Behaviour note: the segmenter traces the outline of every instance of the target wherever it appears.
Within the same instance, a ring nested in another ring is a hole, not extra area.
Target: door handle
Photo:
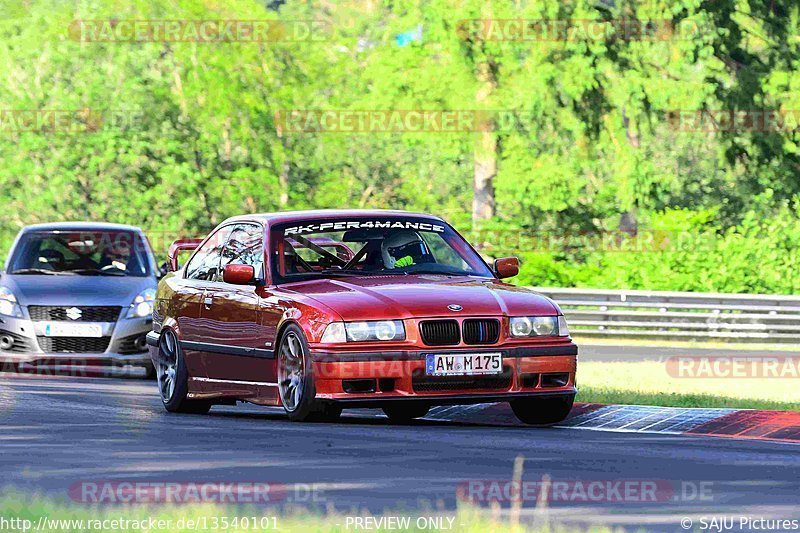
[[[203,302],[205,310],[206,309],[210,309],[213,303],[213,297],[207,296],[205,296]]]

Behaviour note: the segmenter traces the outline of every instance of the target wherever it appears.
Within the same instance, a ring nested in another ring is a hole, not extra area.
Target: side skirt
[[[264,405],[279,405],[278,383],[217,379],[202,377],[189,377],[189,391],[188,397],[192,399],[217,400],[239,400]]]

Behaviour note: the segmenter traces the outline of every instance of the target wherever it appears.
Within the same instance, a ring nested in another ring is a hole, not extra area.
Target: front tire
[[[567,418],[573,406],[574,396],[568,396],[564,397],[538,398],[521,398],[513,400],[509,402],[512,409],[517,418],[523,423],[533,425],[551,425],[562,421]]]
[[[156,374],[158,386],[162,402],[167,411],[177,413],[204,414],[210,410],[211,402],[187,400],[188,388],[188,374],[180,345],[176,335],[171,329],[165,329],[159,338],[158,353],[158,361],[156,367]]]
[[[278,383],[280,400],[290,421],[321,422],[333,422],[339,419],[342,411],[341,407],[333,403],[316,400],[316,391],[312,365],[307,341],[301,329],[296,324],[292,324],[287,327],[282,336],[278,352]]]

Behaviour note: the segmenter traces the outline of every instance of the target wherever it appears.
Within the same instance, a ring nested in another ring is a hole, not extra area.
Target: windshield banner
[[[403,229],[443,233],[446,229],[443,225],[415,220],[368,220],[366,221],[347,221],[325,222],[315,223],[289,227],[284,230],[284,235],[299,235],[324,232],[339,231],[343,231],[353,229]]]

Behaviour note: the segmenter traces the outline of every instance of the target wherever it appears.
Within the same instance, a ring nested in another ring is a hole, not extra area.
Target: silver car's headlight
[[[8,287],[0,286],[0,315],[15,317],[19,318],[23,316],[21,309],[14,294]]]
[[[150,288],[143,291],[137,296],[131,304],[127,313],[126,318],[142,318],[151,316],[153,312],[156,292],[155,289]]]
[[[385,320],[383,321],[355,322],[341,323],[343,322],[335,322],[328,325],[322,337],[321,342],[328,343],[360,342],[367,341],[397,341],[406,339],[403,322],[400,320]]]
[[[523,337],[570,336],[566,321],[562,315],[558,316],[520,317],[511,317],[509,323],[510,336],[518,338]]]

